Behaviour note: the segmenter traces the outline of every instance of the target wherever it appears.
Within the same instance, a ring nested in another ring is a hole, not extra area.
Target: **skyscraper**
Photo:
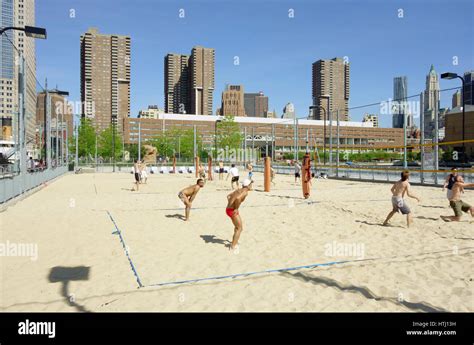
[[[328,115],[327,106],[327,99],[322,96],[330,95],[330,100],[329,109],[332,115],[332,119],[336,120],[336,111],[339,110],[339,119],[347,121],[349,116],[348,112],[350,69],[349,63],[344,62],[342,58],[334,58],[329,60],[319,60],[312,64],[312,90],[313,106],[316,106],[315,111],[315,119],[321,120],[324,119],[325,114]]]
[[[215,50],[211,48],[206,48],[198,46],[193,47],[190,60],[191,86],[190,90],[191,94],[191,113],[198,115],[212,115],[213,103],[214,79],[214,72]]]
[[[265,94],[261,91],[258,93],[245,93],[244,96],[245,112],[247,116],[252,117],[265,117],[268,112],[268,97],[264,95]]]
[[[190,102],[190,84],[189,79],[190,75],[189,70],[189,55],[175,54],[167,54],[165,57],[165,75],[164,79],[165,87],[165,113],[174,113],[178,114],[191,113]]]
[[[118,132],[122,131],[123,118],[128,117],[130,113],[130,36],[100,34],[96,28],[89,28],[89,30],[81,36],[81,98],[83,110],[82,115],[91,118],[97,132],[110,127],[115,118]]]
[[[407,100],[407,76],[394,77],[393,90],[393,97],[392,120],[392,128],[403,128],[404,124],[405,114],[407,119],[407,127],[410,127],[412,125],[411,114],[408,113]]]
[[[227,85],[225,90],[222,94],[222,101],[220,115],[245,116],[244,99],[244,89],[242,85]]]
[[[426,78],[426,87],[424,93],[424,129],[425,137],[429,138],[433,136],[433,131],[435,127],[435,115],[439,108],[439,80],[438,75],[434,69],[432,64],[430,70]]]
[[[25,59],[26,88],[25,86],[25,115],[26,123],[25,123],[27,147],[31,148],[36,132],[36,68],[35,45],[35,39],[26,36],[24,32],[8,30],[1,36],[0,77],[0,87],[2,95],[0,99],[0,117],[7,118],[12,118],[14,114],[18,114],[18,89],[19,57],[20,52]],[[35,0],[1,0],[0,27],[14,27],[35,26]],[[18,53],[14,47],[13,43],[19,51]]]
[[[191,55],[173,54],[168,54],[165,58],[165,76],[164,80],[165,88],[165,113],[182,113],[202,115],[212,115],[214,83],[214,72],[215,50],[211,48],[207,48],[196,46],[192,49]]]
[[[465,87],[464,85],[464,103],[467,105],[474,105],[474,71],[464,72]]]

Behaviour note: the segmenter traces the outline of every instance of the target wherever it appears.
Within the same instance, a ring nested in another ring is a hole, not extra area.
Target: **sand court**
[[[226,197],[230,192],[230,180],[208,182],[195,199],[189,222],[183,222],[184,207],[177,196],[179,190],[197,181],[192,175],[149,175],[148,184],[140,185],[140,192],[132,192],[133,176],[128,173],[67,175],[0,213],[1,241],[38,244],[38,259],[2,256],[2,280],[0,306],[1,310],[140,311],[442,311],[473,311],[473,219],[466,215],[461,223],[445,223],[438,216],[452,214],[441,188],[413,186],[413,190],[423,201],[419,204],[409,199],[414,215],[414,225],[409,229],[405,229],[405,218],[396,214],[387,228],[380,225],[391,208],[389,184],[328,180],[313,180],[313,192],[308,202],[303,199],[300,185],[295,184],[292,176],[277,175],[271,193],[263,193],[263,175],[256,172],[254,189],[240,208],[244,226],[238,252],[231,252],[226,246],[232,238],[233,225],[225,213]],[[66,297],[60,281],[51,281],[51,271],[57,267],[86,268],[88,274],[68,282]],[[156,284],[209,278],[229,275],[237,277],[160,287]],[[282,272],[258,273],[262,271],[317,264],[324,265]],[[474,191],[465,192],[465,200],[474,204]],[[345,263],[323,266],[335,262]]]

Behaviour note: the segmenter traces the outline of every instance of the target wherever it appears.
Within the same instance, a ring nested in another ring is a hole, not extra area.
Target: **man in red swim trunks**
[[[243,229],[242,225],[242,221],[238,210],[241,204],[245,199],[251,189],[252,181],[248,179],[245,179],[242,184],[242,188],[236,190],[227,196],[228,202],[226,209],[226,213],[231,219],[234,226],[234,233],[232,242],[230,246],[232,250],[236,249],[240,235]]]

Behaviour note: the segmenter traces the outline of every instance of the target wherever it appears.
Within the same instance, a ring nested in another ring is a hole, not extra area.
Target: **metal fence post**
[[[339,110],[337,110],[337,132],[336,134],[337,140],[336,165],[336,177],[339,177],[339,160],[340,142],[340,123],[339,114]]]
[[[424,155],[425,151],[424,144],[425,133],[424,124],[424,94],[422,91],[420,94],[420,105],[419,109],[420,113],[420,126],[421,130],[420,137],[420,158],[421,164],[420,179],[420,183],[424,185],[424,171],[425,167],[424,163],[425,163]]]

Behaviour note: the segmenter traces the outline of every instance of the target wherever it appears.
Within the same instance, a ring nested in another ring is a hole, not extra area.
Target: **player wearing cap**
[[[234,191],[227,196],[228,202],[226,209],[226,213],[231,219],[234,226],[234,233],[232,242],[230,246],[232,250],[236,249],[241,233],[243,229],[242,220],[238,211],[240,206],[246,198],[251,188],[253,181],[248,179],[245,179],[242,184],[242,188]]]

